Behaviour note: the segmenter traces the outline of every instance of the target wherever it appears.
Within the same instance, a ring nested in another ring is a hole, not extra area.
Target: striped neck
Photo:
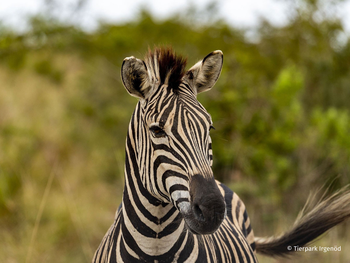
[[[135,141],[138,135],[136,121],[139,117],[136,115],[140,114],[140,107],[137,107],[131,121],[126,143],[125,174],[125,184],[123,196],[122,207],[123,227],[128,231],[123,231],[123,235],[128,235],[126,245],[129,245],[131,250],[138,254],[158,256],[165,254],[172,248],[178,247],[182,242],[186,232],[185,222],[182,216],[176,208],[171,202],[163,202],[151,194],[145,187],[141,179],[139,167],[137,160],[140,158]]]

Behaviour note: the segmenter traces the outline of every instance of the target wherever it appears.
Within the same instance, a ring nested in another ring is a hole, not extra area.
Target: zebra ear
[[[121,75],[123,84],[130,95],[141,99],[145,99],[150,90],[151,86],[150,84],[146,66],[145,63],[141,60],[132,56],[124,59],[121,69]]]
[[[214,86],[220,75],[223,63],[223,55],[222,51],[216,50],[207,55],[203,60],[196,63],[193,67],[189,69],[184,78],[193,88],[196,94],[209,90]]]

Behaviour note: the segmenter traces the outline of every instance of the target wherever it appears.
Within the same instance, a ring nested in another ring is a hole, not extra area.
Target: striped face
[[[136,153],[130,163],[137,164],[137,171],[133,175],[139,177],[141,184],[140,194],[145,191],[164,204],[173,204],[183,217],[189,230],[196,234],[206,234],[214,232],[220,225],[225,215],[225,203],[214,179],[212,169],[212,158],[211,141],[209,132],[212,127],[212,121],[210,116],[196,98],[197,93],[211,88],[220,74],[222,62],[222,53],[218,51],[210,54],[202,61],[198,63],[186,73],[181,74],[175,79],[173,75],[177,71],[176,63],[180,63],[178,57],[171,53],[164,53],[160,50],[146,57],[146,63],[134,58],[129,58],[124,61],[122,69],[123,82],[130,94],[140,98],[129,127],[127,149],[127,158],[132,158],[128,154],[128,147]],[[163,64],[173,65],[166,72],[160,68]]]
[[[211,169],[212,161],[211,140],[209,135],[209,131],[212,126],[212,122],[210,116],[202,106],[196,99],[192,91],[184,85],[181,85],[176,95],[172,89],[166,86],[162,87],[148,99],[144,106],[144,131],[148,138],[149,143],[141,146],[149,148],[149,157],[145,162],[140,164],[142,168],[145,164],[146,166],[152,168],[149,172],[150,176],[145,174],[142,178],[143,183],[147,189],[164,202],[173,202],[177,206],[180,197],[189,199],[189,182],[193,175],[199,174],[207,178],[212,178],[213,174]],[[178,184],[174,184],[174,180],[178,181]]]

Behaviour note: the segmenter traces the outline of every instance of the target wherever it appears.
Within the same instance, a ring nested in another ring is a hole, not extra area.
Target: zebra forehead
[[[198,123],[204,123],[211,125],[212,121],[211,115],[207,111],[195,97],[196,96],[192,93],[190,95],[180,86],[176,95],[174,92],[166,92],[167,88],[163,88],[148,101],[146,109],[147,113],[147,118],[152,122],[158,122],[162,127],[167,122],[175,118],[176,119],[180,118],[183,121],[191,119],[196,119]]]
[[[157,47],[153,50],[149,49],[149,50],[145,57],[145,62],[147,67],[148,73],[153,81],[161,83],[158,84],[165,84],[174,89],[174,92],[178,88],[185,73],[185,68],[187,63],[187,59],[181,56],[176,54],[171,47]]]

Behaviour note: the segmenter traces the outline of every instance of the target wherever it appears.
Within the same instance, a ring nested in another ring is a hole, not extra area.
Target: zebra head
[[[172,204],[184,220],[188,229],[195,234],[211,234],[221,225],[226,213],[226,208],[223,196],[220,191],[213,176],[211,141],[209,131],[213,127],[211,117],[197,99],[197,94],[211,89],[217,81],[221,71],[223,60],[223,54],[220,50],[212,52],[187,71],[185,71],[186,59],[178,56],[169,48],[157,48],[153,51],[149,51],[144,61],[130,56],[123,61],[121,72],[123,83],[129,94],[138,98],[139,100],[129,126],[126,150],[126,174],[132,175],[128,180],[134,180],[135,189],[139,194],[151,196],[163,205]]]

